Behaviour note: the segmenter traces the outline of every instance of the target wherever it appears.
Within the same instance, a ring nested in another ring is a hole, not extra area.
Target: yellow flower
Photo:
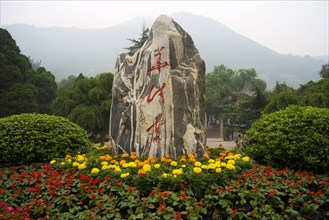
[[[203,170],[199,167],[194,167],[193,170],[195,173],[201,173],[202,171]]]
[[[221,167],[221,162],[220,161],[216,161],[215,163],[216,167],[219,167],[217,168]]]
[[[128,163],[129,167],[134,167],[132,168],[137,167],[137,164],[134,162],[130,162]]]
[[[163,173],[162,176],[165,178],[167,178],[168,174],[167,173]]]
[[[221,172],[221,168],[216,168],[216,172],[219,173]]]
[[[81,165],[77,162],[73,162],[72,166],[73,165],[74,166],[78,166]]]
[[[226,168],[230,170],[234,170],[235,168],[236,167],[232,164],[227,164]]]
[[[51,159],[50,164],[52,164],[56,163],[56,160],[52,160]]]
[[[225,159],[232,160],[230,159],[234,159],[234,156],[232,155],[228,155],[230,156],[226,156]]]
[[[108,165],[108,162],[106,161],[104,161],[100,163],[102,164],[100,165],[104,166]]]
[[[154,168],[158,169],[158,167],[159,169],[161,165],[159,164],[154,164]]]
[[[237,159],[240,159],[241,155],[242,154],[235,154],[234,157],[235,161]]]
[[[130,175],[129,172],[128,173],[124,173],[120,175],[121,178],[125,178]]]
[[[61,165],[65,165],[65,162],[61,162]]]
[[[221,165],[221,167],[226,167],[228,165],[224,162],[222,162]]]
[[[81,162],[84,161],[85,158],[81,155],[77,155],[77,161]]]
[[[194,166],[198,167],[202,166],[202,163],[198,161],[197,160],[194,164]]]
[[[184,168],[186,168],[186,165],[184,164],[181,166]]]
[[[170,165],[173,166],[177,166],[177,162],[175,161],[171,161]]]
[[[208,169],[208,166],[206,165],[202,165],[201,168],[204,169]]]
[[[116,172],[122,172],[121,168],[116,166],[115,168],[114,168]]]
[[[175,169],[171,172],[175,175],[179,175],[183,173],[183,172],[182,168],[178,169]]]
[[[215,160],[211,159],[207,161],[209,162],[207,163],[215,163]]]
[[[127,163],[125,163],[123,164],[122,165],[123,168],[128,168],[129,166],[129,164]]]
[[[217,167],[215,163],[212,163],[208,165],[208,169],[216,169],[216,167]]]
[[[229,164],[233,164],[234,166],[235,162],[234,160],[230,160],[226,163]]]
[[[246,156],[247,157],[243,157],[242,160],[245,162],[249,162],[250,161],[250,157]]]
[[[102,170],[106,170],[111,168],[107,165],[103,165],[105,166],[102,166]]]
[[[86,164],[84,163],[83,163],[79,165],[78,168],[79,170],[84,169],[86,168]]]
[[[93,168],[91,171],[92,174],[96,174],[100,172],[101,171],[97,168]]]
[[[143,167],[143,171],[144,170],[147,172],[151,170],[151,165],[147,164],[146,163]]]
[[[67,163],[71,163],[73,161],[71,159],[67,159],[66,161]]]

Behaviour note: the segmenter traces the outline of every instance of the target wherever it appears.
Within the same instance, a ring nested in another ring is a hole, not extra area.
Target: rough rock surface
[[[110,134],[112,145],[117,153],[129,152],[136,152],[138,156],[145,155],[159,158],[169,155],[174,158],[194,152],[200,158],[205,152],[206,133],[205,112],[205,63],[201,58],[190,36],[174,21],[166,15],[161,15],[156,20],[151,29],[149,37],[141,48],[133,52],[121,54],[117,59],[112,94],[112,101],[110,121]]]

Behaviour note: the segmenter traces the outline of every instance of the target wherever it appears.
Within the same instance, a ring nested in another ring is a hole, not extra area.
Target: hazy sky
[[[0,0],[1,6],[1,25],[20,23],[31,24],[36,26],[47,27],[53,26],[64,27],[93,28],[105,28],[141,16],[150,16],[155,18],[161,14],[165,14],[169,15],[177,12],[189,12],[208,17],[221,23],[232,29],[236,32],[249,38],[280,53],[286,54],[320,56],[329,54],[328,36],[329,22],[329,0],[319,1],[206,1],[92,1],[30,1]]]

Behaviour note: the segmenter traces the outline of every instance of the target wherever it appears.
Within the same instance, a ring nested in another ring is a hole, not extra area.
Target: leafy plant
[[[323,108],[309,107],[291,106],[285,109],[263,116],[260,121],[254,123],[249,131],[248,129],[246,138],[250,144],[247,148],[247,154],[253,157],[257,162],[282,168],[287,167],[299,170],[312,170],[317,172],[328,173],[329,167],[329,109]]]
[[[62,157],[68,154],[82,151],[91,145],[84,130],[77,125],[64,118],[55,116],[51,116],[44,114],[21,114],[0,119],[0,148],[1,152],[0,157],[0,165],[15,165],[49,161],[53,158],[58,157]]]

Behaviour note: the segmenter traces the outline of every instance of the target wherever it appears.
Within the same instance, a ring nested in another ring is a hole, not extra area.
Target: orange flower
[[[219,143],[218,146],[221,147],[224,145],[221,143]]]
[[[166,159],[170,159],[170,155],[168,155],[170,154],[166,155],[165,159],[166,157]]]
[[[140,162],[140,160],[136,159],[134,162],[137,164],[141,163]]]
[[[121,166],[127,162],[125,160],[121,160],[120,163]]]
[[[106,155],[105,158],[106,161],[108,161],[112,160],[112,157],[110,155]]]
[[[137,156],[135,155],[131,155],[130,158],[133,159],[137,159]]]
[[[146,171],[142,169],[140,169],[139,171],[138,169],[138,174],[141,175],[145,175],[146,173]]]
[[[189,158],[189,161],[193,163],[197,160],[193,157],[194,158]]]
[[[186,162],[186,157],[184,156],[182,156],[180,160],[180,162]]]
[[[210,158],[208,157],[210,156],[206,153],[202,155],[204,156],[203,157],[206,159]]]
[[[104,156],[100,156],[99,159],[104,160],[105,160],[106,157]]]
[[[130,156],[126,153],[125,153],[121,155],[121,158],[126,158]]]

